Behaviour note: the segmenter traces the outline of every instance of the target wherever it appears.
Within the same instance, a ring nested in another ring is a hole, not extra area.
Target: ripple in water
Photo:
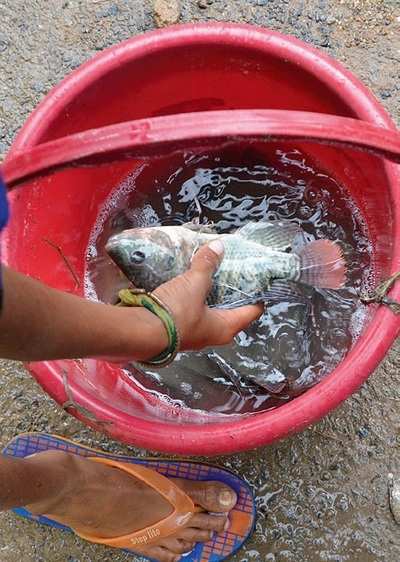
[[[330,177],[311,166],[300,152],[275,150],[267,161],[253,150],[244,154],[232,147],[210,155],[182,154],[157,162],[157,179],[153,175],[153,165],[147,163],[125,180],[106,203],[93,230],[87,256],[86,293],[89,297],[112,302],[116,291],[127,283],[104,253],[104,245],[109,236],[126,228],[181,224],[198,218],[204,223],[212,221],[219,232],[226,233],[251,221],[289,219],[297,222],[303,228],[307,241],[323,238],[340,241],[348,264],[348,280],[345,288],[339,291],[323,290],[301,287],[302,296],[309,306],[304,306],[304,301],[276,304],[268,309],[259,321],[238,335],[233,345],[201,353],[182,353],[171,366],[159,372],[149,370],[143,371],[132,365],[127,371],[139,387],[159,396],[180,410],[193,409],[211,413],[228,415],[249,413],[276,407],[316,384],[340,362],[357,338],[365,322],[366,309],[357,301],[356,292],[367,283],[372,274],[370,264],[371,249],[365,225],[360,213],[346,191]]]

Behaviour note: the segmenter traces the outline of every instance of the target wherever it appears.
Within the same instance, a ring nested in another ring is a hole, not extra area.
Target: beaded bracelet
[[[161,321],[166,329],[168,340],[168,346],[165,351],[150,360],[143,362],[139,362],[143,365],[151,367],[165,367],[174,361],[179,351],[180,345],[180,335],[175,323],[173,316],[169,308],[156,296],[141,289],[131,289],[126,289],[120,290],[118,294],[119,300],[116,306],[140,306],[145,308],[157,316]]]

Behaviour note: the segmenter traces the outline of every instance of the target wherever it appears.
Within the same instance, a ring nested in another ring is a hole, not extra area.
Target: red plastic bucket
[[[74,133],[130,120],[169,114],[228,109],[286,109],[357,118],[391,130],[394,126],[382,107],[352,75],[335,62],[303,43],[277,33],[244,25],[218,23],[175,27],[137,37],[104,51],[74,72],[52,91],[32,114],[11,149],[9,157],[21,150]],[[116,368],[104,364],[93,372],[94,363],[58,362],[30,364],[29,369],[46,391],[69,411],[89,425],[125,442],[151,449],[173,453],[209,455],[234,452],[266,444],[301,429],[325,415],[358,388],[382,359],[398,333],[400,322],[389,310],[374,310],[359,340],[339,366],[322,382],[301,396],[275,410],[239,419],[208,423],[204,420],[164,421],[154,414],[155,398],[151,410],[147,409],[146,400]],[[12,217],[3,245],[7,261],[13,267],[58,288],[82,294],[84,286],[77,287],[59,254],[46,240],[50,240],[62,248],[80,279],[84,276],[86,250],[90,233],[102,204],[132,168],[132,162],[120,161],[104,167],[73,168],[31,181],[11,194]],[[291,145],[299,148],[348,189],[366,219],[374,251],[374,264],[378,279],[400,269],[399,228],[399,168],[372,154],[333,146],[292,141]],[[395,289],[392,296],[399,299],[400,289]]]

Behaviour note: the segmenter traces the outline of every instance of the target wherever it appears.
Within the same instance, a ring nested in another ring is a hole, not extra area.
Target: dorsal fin
[[[240,235],[248,240],[264,245],[272,249],[283,251],[290,250],[294,240],[298,235],[302,234],[302,230],[296,223],[286,220],[280,220],[278,221],[270,221],[250,222],[237,230],[236,234]]]

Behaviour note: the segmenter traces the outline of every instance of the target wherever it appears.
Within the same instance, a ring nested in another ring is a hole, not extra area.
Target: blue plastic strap
[[[0,231],[2,230],[7,223],[9,214],[9,210],[6,192],[6,187],[0,172]]]

